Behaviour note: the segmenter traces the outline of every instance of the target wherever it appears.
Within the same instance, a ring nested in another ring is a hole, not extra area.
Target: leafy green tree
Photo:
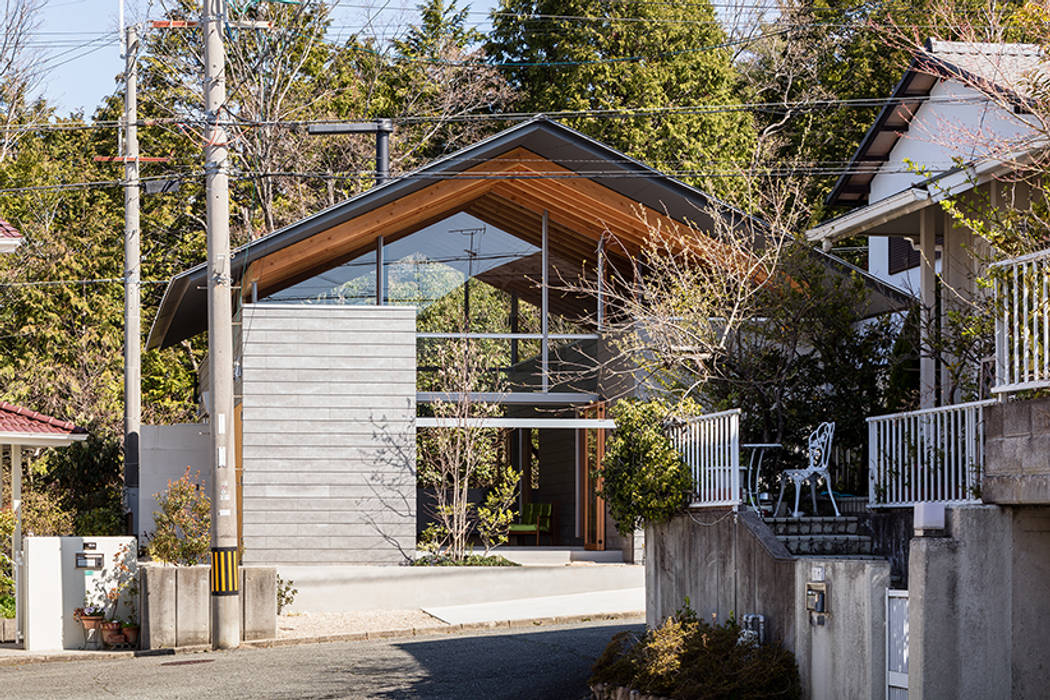
[[[689,110],[707,105],[738,102],[740,84],[723,31],[711,4],[705,0],[683,3],[622,0],[502,0],[493,16],[488,51],[520,94],[517,109],[534,112],[628,110],[657,110],[655,115],[610,118],[594,115],[565,118],[565,122],[586,134],[666,171],[680,172],[687,181],[702,182],[693,171],[708,173],[742,165],[749,157],[754,135],[749,114],[738,112],[704,114]],[[731,178],[712,178],[704,184],[716,191],[727,191]]]
[[[606,443],[606,454],[598,474],[601,479],[601,493],[620,533],[627,536],[646,524],[666,521],[685,508],[692,485],[690,473],[680,454],[674,447],[666,432],[668,422],[678,416],[698,413],[698,406],[688,401],[673,407],[662,401],[641,401],[627,398],[614,404],[610,412],[617,425]]]
[[[192,565],[204,562],[210,546],[211,502],[198,481],[199,475],[192,475],[188,466],[185,474],[177,480],[170,481],[167,490],[155,495],[160,510],[154,513],[155,531],[149,534],[148,550],[150,557],[159,561],[182,565]]]

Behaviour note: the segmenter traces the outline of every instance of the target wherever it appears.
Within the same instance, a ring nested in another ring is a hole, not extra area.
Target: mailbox
[[[104,556],[102,553],[78,552],[76,554],[75,565],[77,569],[94,570],[102,570],[104,567]]]

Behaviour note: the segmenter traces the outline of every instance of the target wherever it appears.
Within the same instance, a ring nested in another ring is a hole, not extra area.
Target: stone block
[[[176,646],[206,644],[210,642],[210,623],[211,611],[209,582],[210,566],[194,566],[176,567],[175,628]]]
[[[276,567],[241,567],[241,578],[242,636],[245,640],[271,639],[277,637],[277,604],[276,600],[277,576]]]
[[[996,438],[1001,438],[1003,435],[1003,404],[996,404],[984,408],[984,420],[986,440],[989,441]]]
[[[140,596],[142,612],[140,637],[142,649],[171,648],[177,646],[176,629],[176,568],[162,565],[140,565]]]
[[[1039,435],[1050,434],[1050,399],[1038,399],[1027,402],[1030,404],[1030,412],[1031,430],[1033,435]]]
[[[1002,437],[1025,437],[1031,434],[1032,430],[1030,401],[1016,401],[1002,404]]]

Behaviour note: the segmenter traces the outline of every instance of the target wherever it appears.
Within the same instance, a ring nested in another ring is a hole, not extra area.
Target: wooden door
[[[577,430],[577,438],[579,482],[582,486],[581,499],[583,504],[582,513],[582,530],[585,549],[601,551],[605,549],[605,501],[599,494],[602,480],[594,475],[604,459],[605,437],[605,430],[596,428],[582,428]],[[576,410],[578,418],[603,419],[605,415],[605,403],[596,403]]]

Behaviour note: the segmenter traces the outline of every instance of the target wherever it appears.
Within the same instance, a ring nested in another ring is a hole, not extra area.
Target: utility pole
[[[132,534],[138,535],[138,500],[140,457],[141,399],[141,293],[140,220],[139,204],[140,194],[139,149],[137,130],[137,79],[138,29],[135,24],[125,28],[125,147],[123,155],[125,171],[125,234],[124,241],[125,263],[124,394],[125,404],[124,477],[126,494],[132,514]]]
[[[205,160],[207,244],[207,283],[212,452],[214,463],[211,552],[212,647],[219,649],[235,648],[241,643],[236,493],[232,418],[234,409],[233,380],[232,304],[229,220],[228,165],[227,138],[220,113],[225,109],[224,0],[204,0],[201,24],[204,34],[204,81],[206,129]]]

